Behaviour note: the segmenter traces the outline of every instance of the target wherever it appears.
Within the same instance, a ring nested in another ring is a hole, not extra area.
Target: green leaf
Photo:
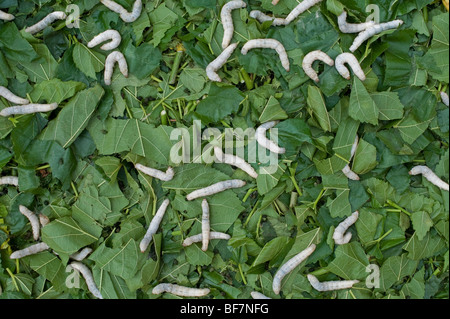
[[[425,258],[432,257],[441,250],[445,248],[445,241],[439,236],[432,232],[427,232],[424,238],[420,240],[416,232],[402,248],[409,252],[408,258],[415,260],[419,260]]]
[[[375,103],[380,112],[379,113],[379,119],[385,121],[389,121],[403,118],[404,112],[404,107],[399,98],[398,93],[394,92],[377,92],[371,94],[370,93],[371,97]]]
[[[360,139],[356,153],[353,162],[352,170],[356,173],[360,175],[366,174],[374,169],[378,165],[377,158],[377,151],[376,147],[367,142],[363,139]]]
[[[281,106],[279,102],[275,97],[271,96],[268,101],[264,109],[259,118],[259,122],[264,123],[272,121],[280,120],[284,120],[288,118],[288,116],[285,111],[281,108]]]
[[[417,211],[419,212],[414,212],[411,217],[411,220],[418,239],[419,241],[424,239],[425,236],[430,229],[434,224],[428,213],[423,211]]]
[[[73,53],[73,60],[77,68],[87,76],[93,79],[96,79],[96,73],[102,71],[104,68],[106,59],[104,55],[98,53],[88,48],[83,44],[77,43],[74,48]]]
[[[406,255],[408,254],[403,254],[399,256],[393,256],[386,259],[380,269],[380,289],[386,291],[390,288],[396,283],[398,283],[402,281],[404,277],[408,276],[413,274],[419,262],[409,259]]]
[[[378,125],[378,120],[380,112],[376,104],[361,81],[356,77],[355,77],[353,82],[351,95],[350,98],[349,114],[352,118],[361,122],[368,123],[375,125]]]
[[[40,102],[53,103],[57,103],[59,104],[68,99],[72,97],[81,90],[85,89],[85,84],[80,82],[70,81],[64,82],[56,78],[51,80],[41,82],[35,86],[33,90],[30,94],[31,99],[36,103]]]
[[[336,253],[336,258],[332,260],[326,268],[331,272],[347,280],[360,280],[365,279],[367,275],[366,268],[369,264],[368,258],[364,250],[358,242],[351,242],[344,245],[340,245],[336,248],[335,255]]]
[[[322,129],[327,132],[331,132],[331,124],[328,112],[325,101],[319,88],[312,86],[308,86],[308,97],[307,101],[309,108],[313,111],[310,111],[319,124]]]

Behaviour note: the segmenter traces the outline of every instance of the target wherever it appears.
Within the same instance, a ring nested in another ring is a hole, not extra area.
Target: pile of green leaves
[[[439,92],[447,90],[449,79],[449,15],[440,1],[354,0],[326,0],[286,27],[275,27],[249,18],[249,11],[257,9],[283,17],[299,3],[295,0],[284,0],[274,7],[269,0],[249,0],[247,9],[233,11],[236,43],[258,38],[276,38],[284,44],[291,60],[291,72],[284,71],[277,55],[269,50],[253,50],[243,57],[238,49],[220,72],[222,84],[209,82],[204,69],[220,52],[223,33],[219,12],[226,0],[145,0],[143,13],[137,21],[128,25],[97,0],[0,0],[0,8],[17,16],[13,22],[0,22],[0,84],[36,103],[59,103],[60,108],[50,113],[0,118],[0,175],[19,175],[19,187],[2,187],[0,195],[0,298],[93,298],[82,279],[80,288],[67,287],[69,255],[87,246],[95,250],[84,262],[91,270],[104,298],[157,298],[150,292],[157,283],[168,282],[187,286],[212,288],[209,298],[248,298],[254,289],[274,298],[449,298],[449,196],[420,176],[410,176],[407,171],[415,165],[427,165],[448,183],[449,177],[449,109],[440,101]],[[162,182],[137,173],[133,166],[136,162],[163,170],[172,164],[169,151],[178,142],[169,138],[176,127],[192,131],[195,120],[201,120],[202,128],[255,128],[265,121],[282,120],[277,126],[281,146],[287,148],[274,174],[261,174],[256,181],[229,165],[196,162],[175,165],[176,176],[171,182]],[[317,65],[321,83],[315,84],[306,76],[301,67],[303,56],[313,50],[323,50],[333,58],[349,49],[356,35],[339,33],[337,17],[345,7],[352,22],[364,21],[370,13],[365,10],[370,3],[379,6],[381,22],[401,18],[405,23],[399,30],[387,31],[370,39],[355,53],[367,75],[367,81],[343,79],[334,68]],[[206,253],[197,245],[183,248],[182,240],[201,231],[201,200],[185,201],[186,193],[232,177],[247,180],[247,187],[210,196],[212,230],[231,234],[230,241],[213,241]],[[131,75],[126,79],[116,69],[111,87],[103,85],[103,70],[107,52],[85,46],[94,35],[110,28],[120,31],[123,40],[119,48],[127,60]],[[20,204],[49,217],[52,222],[41,230],[42,240],[52,249],[14,262],[8,255],[33,243],[29,221],[17,210]],[[33,37],[22,30],[55,10],[64,10],[69,3],[80,6],[80,28],[67,28],[62,20]],[[272,278],[279,266],[314,242],[318,247],[311,257],[284,279],[280,296],[273,295]],[[138,246],[157,208],[166,197],[172,201],[148,254],[141,254]],[[308,273],[316,274],[321,281],[356,279],[361,281],[350,290],[322,293],[315,291],[305,278]],[[337,224],[358,209],[361,217],[350,230],[353,235],[351,243],[335,247],[332,235]],[[349,161],[351,147],[357,134],[361,140],[351,167],[362,179],[350,182],[341,171]],[[368,265],[380,266],[379,288],[367,288]],[[130,10],[134,0],[116,0]],[[160,118],[161,110],[167,110],[169,121]],[[177,54],[176,46],[182,45],[186,52]],[[10,105],[0,98],[0,110]]]

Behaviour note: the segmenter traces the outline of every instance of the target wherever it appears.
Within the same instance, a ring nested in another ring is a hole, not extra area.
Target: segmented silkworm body
[[[272,3],[273,5],[277,5],[280,0],[273,0]]]
[[[316,250],[316,245],[313,244],[289,260],[283,265],[279,268],[274,277],[273,282],[273,286],[272,286],[274,293],[278,295],[281,290],[281,284],[282,280],[286,275],[292,271],[312,254]]]
[[[366,80],[366,76],[357,59],[353,54],[349,53],[342,53],[337,57],[335,62],[335,66],[340,75],[346,79],[349,80],[351,79],[351,75],[349,69],[345,66],[346,62],[352,69],[355,74],[361,81],[365,81]]]
[[[169,199],[166,199],[161,205],[152,220],[146,233],[144,237],[140,243],[140,246],[141,252],[145,252],[152,240],[153,236],[157,231],[166,211],[170,203]]]
[[[337,281],[321,282],[313,275],[309,274],[308,273],[307,277],[312,287],[317,290],[323,292],[328,291],[332,291],[352,288],[356,283],[360,282],[357,280]]]
[[[250,293],[253,299],[261,299],[261,300],[263,299],[268,300],[273,298],[268,297],[263,294],[259,292],[254,291]]]
[[[289,23],[296,19],[299,15],[306,11],[317,4],[323,0],[303,0],[298,6],[293,9],[285,19],[287,23]]]
[[[117,62],[119,66],[119,68],[122,74],[126,77],[128,77],[128,66],[126,60],[124,56],[121,52],[117,51],[113,51],[115,52],[110,53],[107,58],[105,64],[104,80],[106,85],[111,85],[111,81],[113,73],[114,64]]]
[[[157,295],[161,294],[165,292],[175,295],[183,297],[202,297],[208,295],[210,291],[211,290],[207,288],[201,289],[195,288],[191,288],[177,285],[175,284],[163,283],[154,287],[152,291],[153,294]]]
[[[449,95],[445,92],[441,92],[440,95],[441,93],[441,98],[443,103],[447,106],[449,106],[450,102],[449,99]]]
[[[41,214],[39,214],[39,222],[42,227],[43,227],[49,224],[50,223],[50,219],[45,215]]]
[[[173,168],[169,167],[165,173],[159,170],[147,167],[141,164],[137,164],[136,163],[135,168],[145,174],[163,181],[168,181],[172,180],[174,176],[174,172]]]
[[[276,143],[266,137],[266,132],[270,129],[277,125],[280,121],[271,121],[266,123],[265,123],[258,127],[255,134],[255,138],[260,146],[269,150],[274,153],[279,154],[283,154],[287,151],[285,150],[287,149],[279,147]]]
[[[334,232],[333,237],[334,240],[337,245],[341,245],[349,243],[352,237],[352,234],[350,233],[345,234],[349,227],[351,226],[358,220],[359,216],[359,212],[357,211],[356,211],[337,226]]]
[[[312,66],[315,61],[319,60],[330,66],[334,66],[334,60],[325,53],[319,50],[318,50],[308,53],[304,58],[302,64],[303,69],[308,76],[313,80],[318,83],[319,81],[319,77],[316,71],[314,70]]]
[[[280,58],[282,65],[288,73],[290,69],[290,64],[288,56],[286,51],[283,45],[278,40],[272,39],[254,39],[248,41],[243,47],[241,51],[242,54],[245,55],[247,54],[249,50],[257,48],[266,48],[276,50]]]
[[[186,199],[190,201],[201,197],[205,197],[213,195],[224,191],[229,189],[238,188],[242,187],[246,185],[246,182],[241,180],[229,180],[217,183],[205,188],[197,190],[192,192],[186,196]]]
[[[7,13],[1,10],[0,11],[0,20],[9,21],[11,21],[15,19],[14,15]]]
[[[225,154],[220,147],[214,147],[215,156],[219,162],[231,165],[236,167],[242,170],[252,177],[256,179],[258,176],[258,174],[251,165],[241,158],[240,157],[229,154]]]
[[[58,107],[58,103],[54,103],[50,104],[35,104],[19,105],[5,108],[0,112],[0,116],[2,116],[7,117],[13,115],[20,115],[37,113],[41,113],[49,112],[54,110]]]
[[[208,65],[206,69],[206,73],[208,77],[211,81],[220,82],[222,82],[222,79],[220,77],[217,73],[217,72],[227,61],[233,53],[239,44],[235,43],[234,44],[230,44],[218,57]]]
[[[272,25],[275,26],[280,26],[288,24],[284,18],[277,18],[269,16],[262,12],[258,10],[252,10],[249,15],[250,17],[255,19],[262,23],[269,21],[272,21]]]
[[[416,166],[408,173],[411,175],[423,175],[428,181],[441,189],[448,191],[449,191],[449,184],[440,179],[429,167],[425,166]]]
[[[63,20],[67,18],[67,16],[65,12],[61,11],[56,11],[49,14],[43,19],[37,23],[31,26],[26,28],[25,31],[26,32],[33,34],[35,34],[41,31],[54,22],[54,21],[59,20]]]
[[[133,5],[132,12],[128,12],[125,8],[114,1],[108,0],[100,0],[104,5],[112,11],[118,13],[123,21],[129,23],[133,22],[138,19],[142,11],[142,0],[136,0]]]
[[[4,97],[4,98],[12,103],[17,104],[28,104],[29,102],[29,100],[19,97],[14,94],[8,89],[6,87],[0,86],[0,96]]]
[[[350,49],[351,52],[355,52],[365,41],[379,33],[392,29],[395,29],[401,26],[404,22],[401,20],[395,20],[386,23],[376,24],[359,33],[359,34],[355,39]]]
[[[19,185],[19,181],[18,177],[14,176],[3,176],[5,177],[0,177],[0,185],[10,185],[18,187]]]
[[[73,254],[69,256],[71,260],[72,259],[77,261],[81,261],[85,259],[93,250],[91,248],[87,247],[78,252]]]
[[[121,42],[121,36],[119,32],[111,29],[112,30],[107,30],[101,33],[96,36],[89,42],[87,46],[90,48],[93,48],[102,43],[109,40],[111,41],[105,44],[100,47],[101,49],[106,51],[113,50],[119,46]]]
[[[103,299],[102,295],[95,282],[92,273],[88,267],[82,263],[77,261],[75,261],[70,263],[71,266],[76,270],[81,273],[86,282],[87,286],[89,290],[95,297],[99,299]]]
[[[243,1],[239,0],[235,0],[227,3],[222,7],[221,14],[221,20],[223,25],[224,31],[224,35],[222,44],[222,48],[225,49],[229,46],[233,36],[234,32],[234,27],[231,13],[232,11],[233,10],[246,7],[246,3]]]
[[[21,250],[13,252],[10,256],[10,259],[19,259],[28,256],[36,254],[46,250],[50,248],[46,243],[41,242],[33,245]]]
[[[359,33],[375,25],[375,21],[364,22],[366,23],[355,24],[347,23],[347,12],[345,11],[340,15],[338,17],[338,24],[339,28],[342,33]]]
[[[187,247],[195,243],[203,242],[202,241],[203,237],[202,234],[198,234],[187,238],[183,241],[183,246],[186,247]],[[232,237],[229,235],[224,233],[218,232],[210,232],[209,236],[209,240],[228,240]]]
[[[347,164],[345,168],[342,171],[349,179],[357,181],[361,179],[360,178],[356,173],[352,171],[349,164]],[[351,156],[350,161],[351,161],[356,153],[357,148],[359,143],[359,138],[357,135],[356,138],[351,150]]]
[[[210,212],[208,203],[206,199],[205,198],[202,202],[202,251],[207,251],[208,249],[210,237]]]
[[[29,220],[32,228],[33,236],[34,240],[39,240],[40,232],[40,222],[38,216],[33,212],[26,207],[22,205],[19,205],[19,210],[23,216],[24,215]]]

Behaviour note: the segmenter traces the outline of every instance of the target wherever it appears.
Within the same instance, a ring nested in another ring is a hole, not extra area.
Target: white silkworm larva
[[[87,247],[78,252],[73,254],[69,256],[69,258],[77,261],[81,261],[85,259],[88,255],[92,253],[92,248]]]
[[[5,177],[0,177],[0,185],[10,185],[18,187],[19,185],[19,181],[18,177],[14,176],[3,176]]]
[[[258,10],[252,10],[249,15],[250,17],[255,19],[262,23],[269,21],[272,21],[272,25],[275,26],[280,26],[288,24],[284,18],[277,18],[269,16],[262,12]]]
[[[258,176],[258,174],[252,166],[243,159],[237,156],[232,155],[223,153],[222,149],[218,147],[214,147],[215,156],[219,162],[231,165],[236,167],[242,170],[252,177],[256,179]]]
[[[14,115],[18,115],[38,113],[42,113],[49,112],[54,110],[58,107],[58,103],[54,103],[50,104],[35,104],[19,105],[5,108],[0,112],[0,116],[8,117],[9,116]]]
[[[186,198],[189,201],[202,197],[205,197],[213,195],[224,191],[230,189],[244,187],[246,184],[246,182],[241,180],[229,180],[217,183],[205,188],[194,191],[187,195]]]
[[[142,0],[136,0],[134,4],[133,3],[132,13],[128,12],[125,8],[114,1],[108,0],[100,0],[102,4],[103,4],[112,11],[118,13],[123,21],[129,23],[133,22],[138,19],[141,14],[142,10]]]
[[[169,199],[166,199],[161,205],[152,220],[146,233],[144,237],[140,243],[140,248],[141,252],[145,252],[152,240],[153,236],[157,231],[166,211],[170,203]]]
[[[33,245],[21,250],[13,252],[10,256],[10,259],[19,259],[28,256],[36,254],[46,250],[50,248],[46,243],[42,242]]]
[[[280,147],[275,143],[267,138],[266,135],[267,130],[271,129],[279,123],[278,121],[272,121],[265,123],[258,127],[255,134],[255,139],[257,140],[258,144],[274,153],[279,154],[284,154],[286,151],[286,149]]]
[[[43,227],[49,224],[50,223],[50,219],[46,215],[40,214],[39,215],[39,221],[41,226]]]
[[[319,50],[318,50],[308,53],[304,58],[302,64],[303,69],[308,76],[313,80],[318,83],[319,81],[319,77],[316,71],[314,70],[312,66],[315,61],[319,60],[330,66],[334,66],[334,60],[325,53]]]
[[[289,23],[296,19],[299,15],[308,10],[323,0],[303,0],[298,6],[293,9],[285,19],[287,23]]]
[[[239,44],[235,43],[234,44],[230,44],[218,57],[208,65],[206,69],[206,73],[208,77],[211,81],[220,82],[222,82],[222,80],[218,74],[217,73],[217,72],[227,61],[233,53]]]
[[[95,297],[99,299],[103,299],[103,298],[100,291],[97,286],[94,280],[92,273],[88,267],[82,263],[77,261],[75,261],[70,263],[73,269],[77,270],[82,275],[86,282],[87,286],[89,290]]]
[[[15,19],[14,15],[7,13],[1,10],[0,11],[0,20],[9,21],[11,21]]]
[[[173,179],[174,175],[174,171],[172,167],[169,167],[165,173],[159,170],[147,167],[141,164],[137,164],[136,163],[135,168],[145,174],[163,181],[170,181]]]
[[[161,294],[165,292],[175,295],[183,297],[202,297],[208,295],[210,291],[210,289],[206,288],[200,289],[196,288],[192,288],[181,286],[174,284],[163,283],[154,287],[152,291],[153,294],[157,295]]]
[[[364,22],[366,23],[355,24],[347,23],[347,12],[345,11],[344,10],[342,14],[338,16],[338,24],[339,28],[342,33],[359,33],[375,25],[375,21]]]
[[[349,80],[351,79],[351,75],[349,69],[345,66],[346,62],[352,69],[355,74],[361,81],[365,81],[366,80],[366,76],[357,59],[353,54],[349,53],[342,53],[337,57],[335,62],[335,66],[340,75],[346,79]]]
[[[448,107],[450,103],[449,99],[449,95],[445,92],[441,92],[440,94],[441,96],[442,102]]]
[[[111,85],[111,81],[113,73],[114,65],[117,61],[119,68],[122,74],[127,78],[128,76],[128,66],[125,57],[122,53],[118,51],[113,51],[115,52],[110,53],[107,58],[105,64],[104,80],[106,85]]]
[[[278,295],[281,290],[281,285],[282,279],[310,256],[316,249],[316,245],[313,244],[289,260],[283,265],[279,268],[274,277],[272,286],[274,293]]]
[[[416,166],[408,173],[411,175],[423,175],[428,181],[441,189],[446,190],[444,191],[449,191],[449,184],[440,179],[429,167],[425,166]]]
[[[352,225],[358,220],[359,216],[359,212],[357,211],[350,216],[337,226],[334,232],[333,237],[334,240],[337,245],[343,245],[349,243],[352,237],[352,234],[350,233],[345,234],[345,233],[351,225]]]
[[[332,291],[352,288],[355,284],[359,283],[359,281],[357,280],[335,281],[323,282],[319,282],[319,280],[313,275],[308,273],[307,277],[312,287],[317,290],[323,292],[328,291]]]
[[[119,32],[111,29],[112,30],[107,30],[99,34],[92,39],[88,44],[88,48],[93,48],[102,43],[106,41],[111,40],[111,41],[105,44],[100,47],[101,49],[106,51],[113,50],[119,46],[121,42],[121,36]]]
[[[187,247],[195,243],[203,242],[202,241],[203,237],[202,234],[198,234],[187,238],[183,241],[183,247]],[[228,240],[232,237],[229,235],[224,233],[218,232],[210,232],[209,240]]]
[[[25,104],[29,104],[29,100],[19,97],[14,94],[8,89],[2,86],[0,86],[0,96],[4,97],[4,98],[12,103],[17,104],[21,104],[21,105]]]
[[[264,300],[262,299],[268,300],[273,298],[268,297],[261,293],[259,292],[253,291],[250,293],[253,299],[259,299]]]
[[[202,202],[202,251],[207,251],[208,249],[210,237],[210,212],[209,205],[206,199],[205,198]]]
[[[31,26],[26,28],[25,31],[26,32],[33,34],[35,34],[41,31],[54,22],[54,21],[59,20],[63,20],[67,18],[67,16],[65,12],[61,11],[56,11],[49,14],[43,19],[37,23]]]
[[[345,168],[342,171],[347,177],[348,178],[352,180],[359,181],[360,179],[360,178],[356,173],[352,171],[349,164],[347,164]],[[351,161],[356,153],[357,148],[359,143],[359,138],[357,135],[354,144],[352,145],[350,161]]]
[[[29,220],[32,228],[33,236],[34,240],[39,240],[40,232],[40,222],[38,216],[33,212],[26,207],[22,205],[19,205],[19,210],[21,213],[23,215]]]
[[[401,26],[404,22],[401,20],[396,20],[385,23],[377,24],[376,24],[359,33],[359,34],[355,39],[350,49],[351,52],[355,52],[364,42],[375,35],[387,30],[394,29],[395,29]]]
[[[275,50],[279,55],[282,65],[288,73],[290,69],[290,64],[288,56],[286,51],[283,45],[278,40],[272,39],[254,39],[248,41],[243,47],[241,51],[242,54],[245,55],[247,54],[249,50],[257,48],[266,48]]]
[[[243,8],[247,6],[245,2],[241,0],[234,0],[227,3],[222,7],[221,14],[221,20],[223,25],[224,31],[223,41],[222,44],[222,48],[225,49],[230,45],[234,32],[234,28],[232,16],[231,14],[232,10]]]

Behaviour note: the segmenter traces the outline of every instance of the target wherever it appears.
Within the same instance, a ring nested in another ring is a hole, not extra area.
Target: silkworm
[[[14,94],[8,89],[6,87],[0,86],[0,95],[10,102],[16,104],[28,104],[29,102],[29,100],[19,97]]]
[[[345,168],[342,171],[346,177],[352,180],[359,181],[360,179],[360,178],[356,173],[352,171],[349,164],[347,164]],[[354,144],[352,145],[350,161],[351,161],[356,153],[357,148],[359,143],[359,138],[357,135]]]
[[[203,236],[202,234],[198,234],[187,238],[183,241],[183,247],[187,247],[195,243],[197,243],[202,242]],[[209,240],[228,240],[232,237],[231,236],[227,234],[219,232],[210,232],[209,236]]]
[[[67,16],[65,12],[61,11],[56,11],[49,14],[44,18],[37,23],[31,26],[26,28],[25,31],[31,34],[35,34],[41,31],[51,24],[55,21],[58,20],[63,20],[67,18]]]
[[[308,273],[307,277],[312,287],[317,290],[323,292],[328,291],[332,291],[352,288],[354,284],[359,283],[359,281],[357,280],[337,281],[321,282],[313,275]]]
[[[449,184],[440,179],[429,167],[425,166],[416,166],[408,173],[411,175],[423,175],[428,181],[441,189],[448,191],[449,191]]]
[[[211,81],[220,82],[222,82],[222,80],[218,74],[217,73],[217,72],[227,61],[231,56],[239,44],[235,43],[234,44],[230,44],[218,57],[208,65],[206,69],[206,73],[208,77]]]
[[[272,3],[273,5],[277,5],[280,0],[273,0]]]
[[[169,199],[166,199],[161,205],[157,211],[151,222],[147,231],[144,237],[140,243],[140,248],[143,253],[145,252],[152,240],[153,236],[157,231],[166,211],[170,203]]]
[[[404,22],[401,20],[396,20],[385,23],[377,24],[376,24],[359,33],[359,34],[355,39],[350,49],[351,52],[355,52],[364,42],[375,35],[387,30],[399,28],[397,27],[401,26]]]
[[[351,79],[351,75],[349,69],[345,66],[346,62],[352,69],[355,74],[361,81],[365,81],[366,80],[366,76],[357,59],[353,54],[349,53],[342,53],[337,57],[335,62],[335,66],[340,75],[346,79],[349,80]]]
[[[22,205],[19,205],[19,210],[21,213],[23,215],[29,220],[32,228],[33,236],[34,240],[39,240],[40,232],[40,222],[38,216],[33,212],[26,207]]]
[[[161,294],[165,292],[170,293],[177,296],[186,297],[202,297],[208,295],[210,291],[210,289],[206,288],[201,289],[195,288],[191,288],[177,285],[175,284],[163,283],[154,287],[152,291],[153,294],[157,295]]]
[[[81,261],[85,259],[93,250],[91,248],[87,247],[78,252],[73,254],[69,256],[69,258],[77,261]]]
[[[357,211],[356,211],[337,226],[334,232],[333,237],[334,240],[337,245],[343,245],[349,243],[352,237],[352,234],[350,233],[345,234],[345,233],[351,225],[352,225],[358,220],[359,216],[359,212]]]
[[[450,103],[449,99],[449,95],[445,92],[441,92],[440,94],[441,96],[442,102],[448,107]]]
[[[118,13],[123,21],[129,23],[133,22],[138,19],[141,14],[142,10],[142,0],[136,0],[133,5],[133,7],[131,13],[126,10],[125,8],[114,1],[108,0],[100,0],[102,4],[103,4],[112,11]]]
[[[205,198],[202,202],[202,251],[207,251],[208,249],[210,237],[210,211],[208,203],[206,199]]]
[[[93,48],[102,43],[106,41],[111,40],[111,41],[105,44],[100,47],[101,49],[106,51],[113,50],[119,46],[121,42],[121,36],[119,32],[111,29],[112,30],[107,30],[99,34],[92,39],[88,44],[88,48]]]
[[[279,147],[276,143],[266,137],[266,132],[270,129],[277,125],[280,121],[271,121],[266,123],[265,123],[258,127],[255,134],[255,139],[257,140],[258,144],[274,153],[279,154],[283,154],[287,151],[285,150],[287,149]]]
[[[286,25],[288,24],[284,18],[277,18],[269,16],[262,12],[258,10],[252,10],[249,15],[250,17],[255,19],[262,23],[269,21],[272,21],[272,25],[275,26],[279,26]]]
[[[46,243],[42,242],[33,245],[21,250],[13,252],[10,256],[10,259],[19,259],[28,256],[32,255],[37,254],[50,248]]]
[[[248,41],[243,47],[241,51],[242,54],[245,55],[247,54],[249,50],[257,48],[266,48],[275,50],[278,54],[280,58],[282,65],[288,73],[290,69],[290,64],[288,56],[286,51],[284,47],[278,40],[272,39],[254,39]]]
[[[240,169],[245,172],[252,177],[256,179],[258,176],[258,174],[252,166],[243,159],[237,156],[236,156],[229,154],[224,154],[221,148],[219,147],[214,147],[215,156],[219,162],[234,166]]]
[[[303,0],[298,6],[293,9],[285,19],[287,23],[289,23],[296,19],[298,16],[312,7],[322,1],[323,0]]]
[[[261,293],[259,292],[253,291],[250,293],[253,299],[264,299],[268,300],[273,298],[268,297]]]
[[[221,20],[223,25],[224,31],[223,41],[222,44],[222,48],[225,49],[230,45],[234,32],[234,28],[232,16],[231,14],[232,10],[243,8],[247,6],[245,2],[241,0],[235,0],[227,3],[222,7],[221,14]]]
[[[119,68],[122,74],[127,78],[128,76],[128,66],[126,60],[124,56],[121,52],[117,51],[113,51],[115,52],[110,53],[106,59],[105,65],[104,80],[106,85],[111,85],[111,81],[113,73],[114,64],[117,62],[119,66]]]
[[[287,261],[286,263],[279,268],[274,277],[272,286],[274,293],[278,295],[281,290],[281,284],[282,280],[286,275],[292,271],[312,254],[316,250],[316,245],[312,244],[307,248]]]
[[[86,282],[88,289],[95,297],[99,299],[103,299],[102,295],[95,282],[92,273],[88,267],[82,263],[77,261],[74,261],[69,264],[71,265],[73,269],[77,270],[82,275]]]
[[[13,106],[5,108],[0,112],[0,116],[9,117],[7,116],[16,115],[20,115],[37,113],[41,113],[50,112],[54,110],[58,107],[58,103],[53,103],[51,104],[33,104],[21,105]]]
[[[5,177],[0,177],[0,185],[10,185],[18,187],[19,185],[19,181],[18,177],[14,176],[3,176]]]
[[[170,181],[173,179],[174,175],[174,171],[172,167],[169,167],[165,173],[159,170],[147,167],[141,164],[137,164],[136,163],[135,168],[145,174],[163,181]]]
[[[308,76],[313,80],[318,83],[319,81],[319,77],[316,71],[314,70],[312,66],[315,61],[319,60],[330,66],[334,66],[334,60],[325,53],[319,50],[318,50],[308,53],[304,58],[302,64],[303,69]]]
[[[347,12],[345,11],[344,10],[342,14],[338,16],[338,24],[339,28],[342,33],[359,33],[375,25],[375,21],[364,22],[366,23],[355,24],[347,23]]]
[[[50,223],[50,219],[45,215],[41,214],[39,214],[39,222],[42,227],[43,227],[49,224]]]
[[[217,183],[205,188],[194,191],[187,195],[186,198],[189,201],[202,197],[205,197],[213,195],[224,191],[229,189],[238,188],[242,187],[246,185],[246,182],[241,180],[228,180],[221,182]]]
[[[14,15],[7,13],[1,10],[0,11],[0,20],[9,21],[11,21],[15,19]]]

